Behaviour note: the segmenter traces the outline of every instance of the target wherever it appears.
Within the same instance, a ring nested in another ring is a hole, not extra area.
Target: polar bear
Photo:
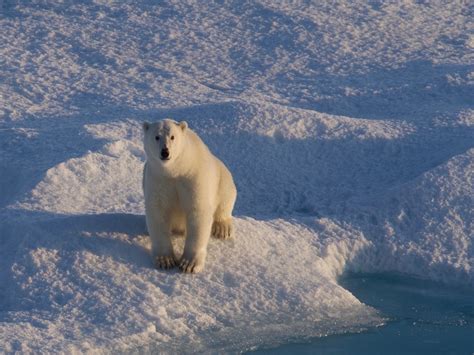
[[[200,137],[190,129],[185,121],[177,122],[170,119],[165,119],[155,123],[144,122],[143,126],[144,136],[144,147],[147,158],[143,174],[143,187],[145,200],[146,222],[152,245],[152,256],[157,267],[167,269],[178,265],[181,270],[188,273],[196,273],[203,269],[207,253],[207,245],[211,235],[220,239],[227,239],[233,235],[232,212],[237,195],[237,191],[231,174],[224,164],[212,154]],[[174,234],[186,235],[183,255],[178,262],[175,256],[170,237]]]

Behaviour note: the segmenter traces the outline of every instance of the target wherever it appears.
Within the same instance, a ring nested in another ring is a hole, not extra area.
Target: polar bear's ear
[[[144,122],[143,125],[143,131],[146,132],[147,132],[150,126],[151,125],[147,122]]]
[[[180,127],[183,131],[188,128],[188,125],[186,121],[183,121],[179,122],[179,125]]]

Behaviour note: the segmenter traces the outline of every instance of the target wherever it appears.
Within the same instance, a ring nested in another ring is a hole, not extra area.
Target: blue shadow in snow
[[[36,280],[36,287],[26,292],[19,285],[24,283],[23,277],[34,277],[39,272],[45,272],[30,253],[39,250],[50,250],[56,253],[58,262],[63,265],[57,265],[58,274],[48,276],[55,277],[59,283],[62,277],[61,271],[67,272],[72,271],[70,265],[76,262],[87,262],[88,257],[81,257],[81,253],[86,252],[101,258],[111,258],[117,262],[132,265],[139,268],[154,268],[148,250],[133,241],[136,237],[147,234],[144,216],[120,213],[80,215],[62,215],[42,212],[18,211],[19,215],[7,222],[3,222],[0,231],[2,235],[2,249],[0,253],[2,260],[2,270],[0,270],[0,284],[9,286],[0,290],[0,321],[8,321],[10,316],[8,311],[23,310],[37,310],[66,304],[73,295],[65,289],[61,289],[54,292],[42,292],[41,279]],[[73,278],[85,293],[93,286],[79,274],[75,275],[67,275],[66,278]],[[49,288],[51,283],[45,281],[44,287]],[[92,278],[100,277],[100,270],[97,275],[91,274]],[[53,300],[49,298],[51,294],[55,295]],[[110,238],[111,233],[116,235]]]
[[[331,114],[356,118],[375,119],[401,119],[416,124],[420,121],[438,116],[449,115],[453,116],[462,110],[473,108],[472,97],[474,97],[474,86],[468,82],[468,77],[474,68],[469,65],[434,65],[428,61],[412,61],[396,69],[374,67],[366,73],[361,74],[356,72],[345,75],[329,75],[324,73],[306,77],[297,72],[289,78],[287,74],[282,74],[275,79],[274,87],[284,89],[288,86],[292,86],[291,99],[288,105],[300,108],[314,110]]]

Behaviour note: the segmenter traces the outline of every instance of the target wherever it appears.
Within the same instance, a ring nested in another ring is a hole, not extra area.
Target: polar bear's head
[[[186,121],[177,122],[170,119],[165,119],[155,123],[150,123],[146,122],[143,124],[144,134],[144,148],[148,158],[163,164],[168,164],[177,158],[181,152],[184,144],[185,132],[188,127]]]

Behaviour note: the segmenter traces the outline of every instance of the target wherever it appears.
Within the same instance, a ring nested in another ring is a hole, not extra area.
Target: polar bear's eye
[[[155,140],[158,141],[159,141],[160,137],[159,136],[155,136]]]
[[[175,137],[173,136],[171,136],[171,140],[174,140]]]

